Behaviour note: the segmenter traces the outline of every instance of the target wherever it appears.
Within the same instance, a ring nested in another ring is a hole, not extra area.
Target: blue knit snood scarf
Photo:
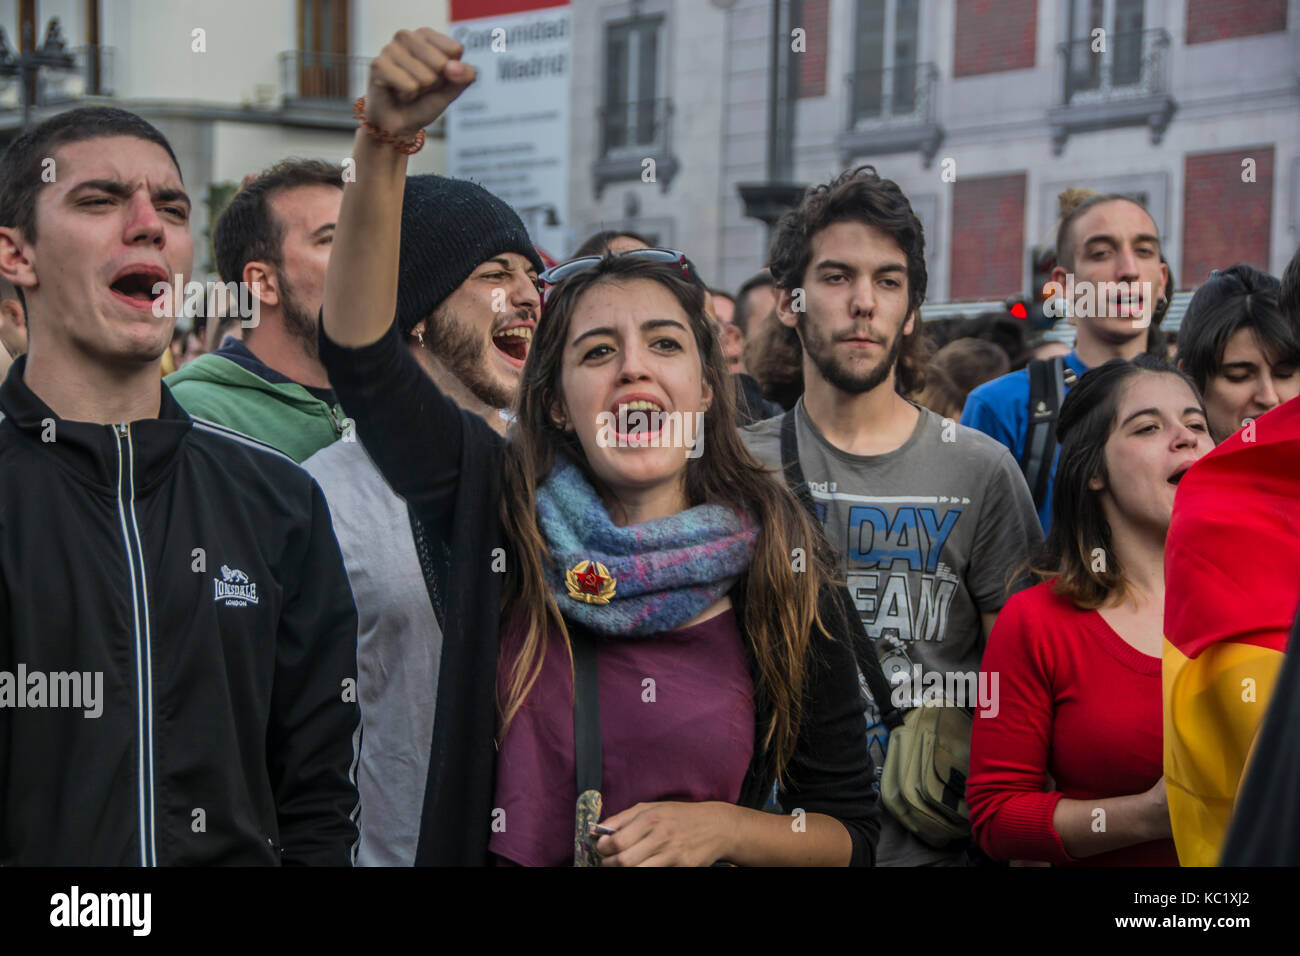
[[[720,505],[699,505],[665,518],[625,527],[615,526],[595,489],[570,459],[561,454],[536,495],[539,526],[548,544],[553,564],[547,580],[562,615],[605,637],[639,638],[675,629],[701,613],[726,594],[753,559],[759,527],[755,519]],[[593,604],[571,596],[565,574],[587,560],[605,565],[614,584],[607,604]]]

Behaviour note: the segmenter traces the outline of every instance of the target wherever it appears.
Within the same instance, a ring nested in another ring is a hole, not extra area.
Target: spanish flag
[[[1247,425],[1194,465],[1180,482],[1165,550],[1166,603],[1163,663],[1164,759],[1170,818],[1180,863],[1185,866],[1217,865],[1244,767],[1266,714],[1300,600],[1300,398],[1290,401]]]

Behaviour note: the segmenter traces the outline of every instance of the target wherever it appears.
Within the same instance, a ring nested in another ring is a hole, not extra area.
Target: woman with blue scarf
[[[515,418],[505,439],[441,393],[404,347],[393,325],[407,139],[432,122],[474,77],[450,38],[423,30],[399,34],[375,62],[354,151],[356,180],[347,186],[335,236],[322,313],[321,358],[370,456],[434,539],[452,554],[432,749],[417,863],[557,865],[870,865],[879,826],[856,664],[824,561],[819,530],[790,493],[746,452],[734,427],[734,391],[699,287],[690,281],[684,258],[657,251],[576,261],[558,269],[523,369]],[[782,813],[762,812],[775,783]]]

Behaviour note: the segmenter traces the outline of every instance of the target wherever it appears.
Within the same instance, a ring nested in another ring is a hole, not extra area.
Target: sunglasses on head
[[[573,276],[597,267],[606,257],[602,255],[592,255],[573,259],[550,268],[538,275],[538,283],[541,296],[541,304],[544,309],[547,289]],[[662,248],[631,249],[614,255],[635,257],[663,263],[678,265],[685,279],[693,283],[697,282],[688,259],[681,251]]]

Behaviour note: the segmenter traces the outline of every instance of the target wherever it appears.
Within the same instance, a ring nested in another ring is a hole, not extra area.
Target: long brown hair
[[[829,576],[818,543],[820,533],[791,494],[748,453],[735,426],[734,382],[726,369],[719,339],[704,311],[704,292],[684,279],[678,267],[629,256],[607,256],[598,266],[567,279],[550,291],[521,377],[516,418],[508,433],[501,518],[514,553],[508,561],[502,611],[503,621],[523,636],[512,654],[505,697],[501,704],[502,736],[540,675],[549,625],[557,626],[573,659],[568,630],[546,581],[551,557],[536,517],[536,493],[560,452],[568,454],[598,490],[601,486],[588,464],[577,437],[557,429],[550,413],[560,395],[562,357],[573,313],[581,297],[596,285],[649,279],[669,289],[685,311],[700,354],[704,378],[714,397],[704,416],[704,453],[686,462],[685,487],[688,506],[710,503],[748,511],[761,524],[754,559],[738,583],[745,617],[739,622],[752,650],[758,677],[754,696],[771,704],[772,720],[761,732],[765,756],[780,779],[796,745],[812,627],[824,628],[817,610],[818,592]],[[804,563],[796,570],[795,549],[803,549]],[[501,664],[507,667],[507,650],[503,640]]]
[[[1053,482],[1051,527],[1043,548],[1028,564],[1029,574],[1041,581],[1056,580],[1052,590],[1083,610],[1094,610],[1115,599],[1123,600],[1132,586],[1113,547],[1111,529],[1097,492],[1088,487],[1094,475],[1112,481],[1106,469],[1105,447],[1117,424],[1119,403],[1125,384],[1136,375],[1156,373],[1177,376],[1189,386],[1204,414],[1204,404],[1193,380],[1183,372],[1143,352],[1130,361],[1115,358],[1085,373],[1068,393],[1061,407],[1057,430],[1061,450]],[[1099,550],[1104,561],[1096,562]]]

